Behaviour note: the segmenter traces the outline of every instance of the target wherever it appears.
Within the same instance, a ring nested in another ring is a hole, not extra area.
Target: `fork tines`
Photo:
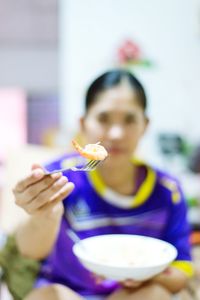
[[[99,160],[90,160],[86,165],[81,168],[74,167],[70,168],[74,171],[89,171],[94,170],[101,161]]]
[[[97,165],[102,161],[98,160],[92,160],[85,166],[87,166],[87,170],[92,170],[97,167]]]
[[[66,171],[70,169],[73,171],[90,171],[94,170],[101,161],[99,160],[90,160],[88,163],[81,167],[76,167],[66,168],[55,170],[48,172],[47,170],[46,175],[50,175],[56,173]]]

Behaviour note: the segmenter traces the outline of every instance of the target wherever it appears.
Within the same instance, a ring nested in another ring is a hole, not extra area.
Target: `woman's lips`
[[[109,147],[111,148],[107,148],[108,153],[111,154],[116,154],[114,155],[119,154],[123,154],[127,151],[125,149],[116,147]]]

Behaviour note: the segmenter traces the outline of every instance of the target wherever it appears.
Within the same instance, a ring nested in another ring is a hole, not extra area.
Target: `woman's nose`
[[[112,125],[108,131],[108,134],[109,138],[114,139],[118,139],[122,138],[124,134],[124,130],[122,126],[118,125],[113,125],[113,127]]]

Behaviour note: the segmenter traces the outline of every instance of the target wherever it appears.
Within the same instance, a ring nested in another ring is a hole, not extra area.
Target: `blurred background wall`
[[[54,0],[45,0],[41,1],[37,0],[0,0],[0,64],[1,68],[0,77],[0,86],[19,86],[28,91],[53,91],[57,90],[58,84],[58,69],[57,71],[58,62],[58,1]]]
[[[30,163],[49,158],[57,152],[56,148],[64,147],[64,151],[68,148],[71,138],[78,131],[77,120],[83,112],[84,95],[87,86],[96,76],[109,68],[118,67],[128,68],[138,76],[145,86],[149,102],[148,113],[152,123],[137,153],[152,163],[165,168],[179,177],[182,182],[190,205],[195,206],[200,203],[200,174],[191,165],[195,166],[196,160],[191,161],[192,155],[200,142],[200,128],[198,124],[200,107],[200,90],[199,86],[200,70],[200,0],[83,0],[0,0],[0,187],[5,185],[11,194],[11,188]],[[200,219],[199,211],[192,219]],[[9,169],[5,177],[4,172],[4,165]],[[14,150],[20,145],[24,149]],[[10,197],[6,194],[6,201]],[[190,210],[196,214],[197,210]]]
[[[11,0],[1,0],[0,5],[0,85],[1,89],[17,87],[24,90],[27,95],[29,109],[28,113],[33,123],[28,125],[28,133],[27,140],[32,143],[40,143],[45,142],[45,138],[30,135],[39,128],[31,129],[36,122],[47,131],[58,127],[70,135],[72,128],[76,128],[77,120],[83,110],[83,100],[85,88],[96,75],[105,70],[119,65],[117,50],[128,38],[139,46],[143,56],[151,62],[152,66],[148,67],[133,64],[131,68],[143,82],[146,88],[149,99],[149,112],[152,122],[150,133],[151,137],[161,131],[174,131],[186,135],[189,139],[198,140],[200,133],[200,127],[195,124],[198,119],[198,112],[200,93],[198,83],[200,76],[200,0],[170,0],[166,1],[152,0],[100,0],[45,0],[41,1]],[[53,108],[48,111],[50,121],[39,121],[46,116],[40,110],[47,110],[47,106]],[[32,108],[36,102],[40,103],[37,112]],[[51,111],[55,112],[54,117]],[[29,111],[33,111],[32,116]]]
[[[170,0],[166,1],[154,0],[104,0],[100,1],[88,0],[83,1],[77,0],[61,0],[61,49],[62,58],[60,62],[63,97],[63,123],[67,124],[65,117],[68,114],[68,123],[74,125],[76,120],[82,109],[82,101],[85,87],[94,77],[106,69],[117,65],[117,49],[126,39],[130,39],[138,45],[146,58],[152,62],[152,67],[132,66],[132,70],[138,75],[145,85],[149,98],[149,113],[152,119],[152,130],[157,133],[159,131],[175,131],[185,134],[194,139],[199,139],[200,133],[200,128],[196,123],[199,117],[200,95],[199,83],[200,73],[200,1],[194,0]],[[68,107],[64,102],[68,98]],[[75,107],[72,103],[79,104]]]
[[[13,97],[13,103],[18,103],[18,107],[26,105],[26,112],[24,109],[24,120],[26,119],[23,129],[26,139],[19,140],[17,144],[25,142],[36,144],[41,144],[45,143],[47,134],[59,126],[59,122],[58,75],[58,1],[54,0],[35,1],[15,0],[6,0],[0,1],[0,100],[0,106],[2,111],[14,109],[10,101],[6,100],[6,93],[9,97]],[[16,132],[16,122],[13,122],[13,118],[7,112],[7,118],[6,125],[1,118],[1,127],[7,127],[9,122],[9,127],[12,128],[9,139],[13,141],[13,146],[16,145],[16,140],[14,132]],[[23,93],[23,97],[26,103],[21,99],[16,100],[14,94],[16,89],[20,89]],[[6,142],[2,142],[7,139],[5,130],[0,136],[2,147],[11,146]],[[19,113],[18,118],[22,119]],[[17,121],[17,114],[15,119]]]

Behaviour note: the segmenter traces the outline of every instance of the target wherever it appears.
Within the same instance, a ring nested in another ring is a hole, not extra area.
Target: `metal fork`
[[[64,168],[60,169],[51,171],[47,171],[45,175],[50,175],[55,173],[62,172],[69,170],[76,171],[91,171],[95,169],[96,169],[96,168],[102,160],[90,160],[89,162],[82,167],[78,168],[80,167],[76,167]]]

